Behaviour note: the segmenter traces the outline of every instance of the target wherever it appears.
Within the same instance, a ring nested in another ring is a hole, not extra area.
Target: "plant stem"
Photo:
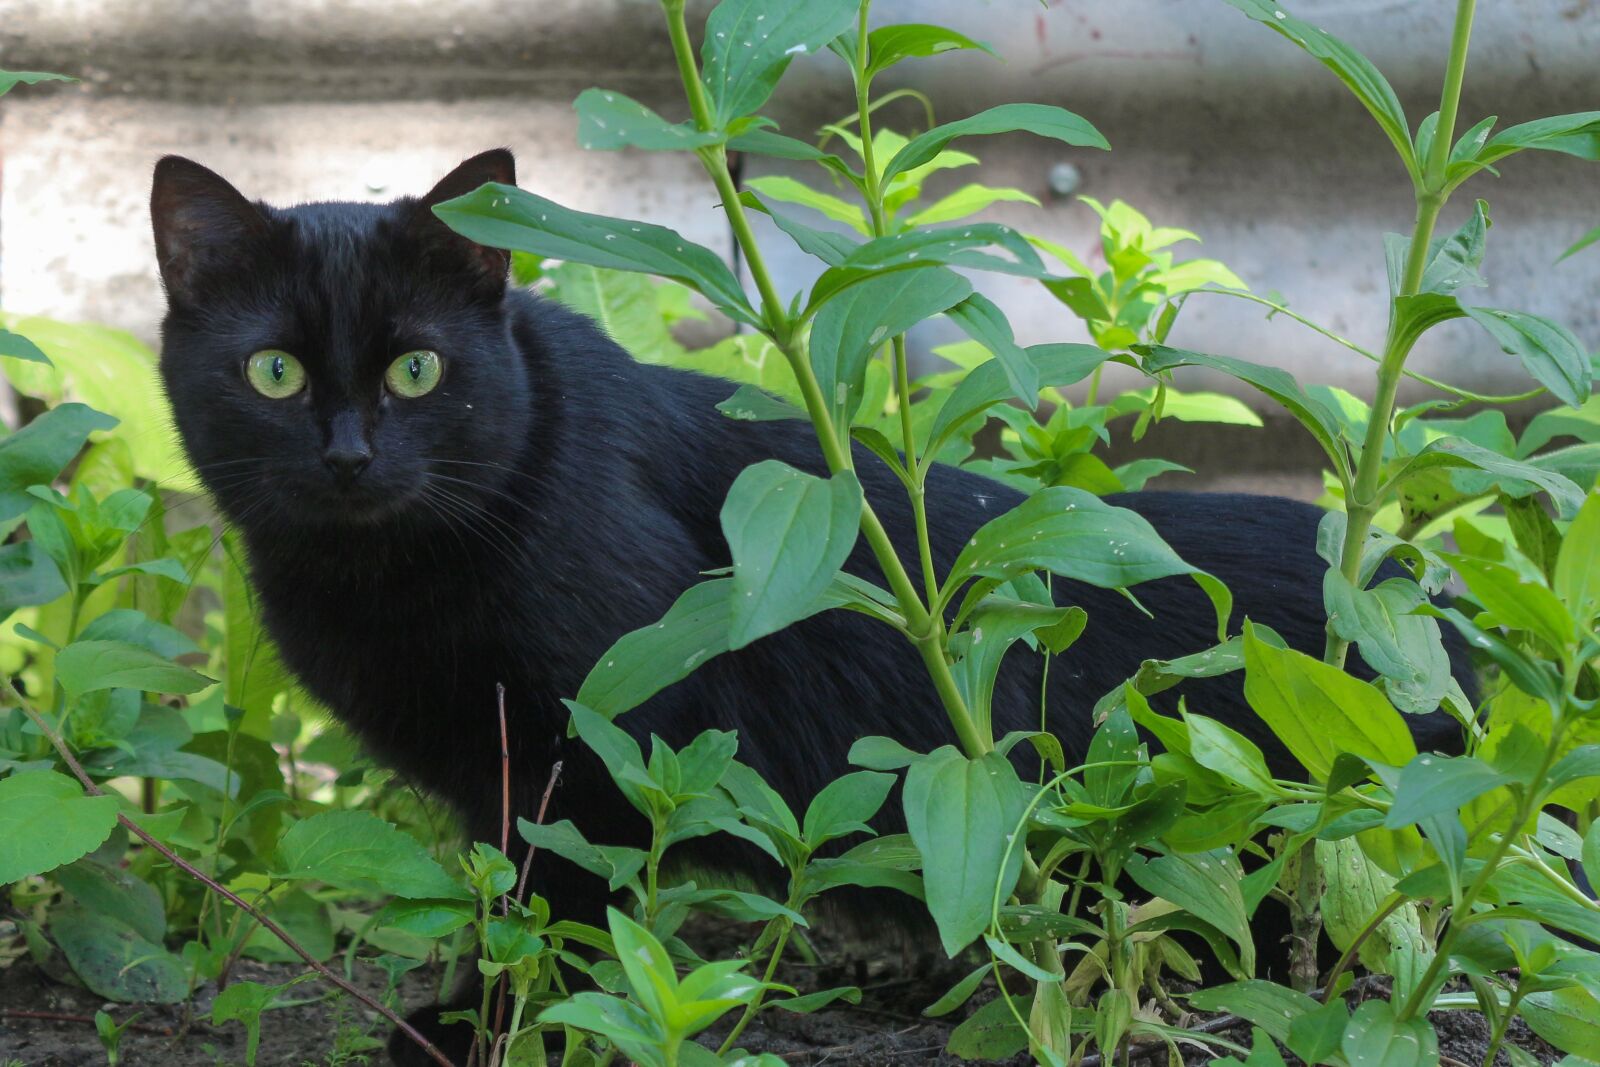
[[[769,336],[781,351],[795,376],[828,467],[834,474],[853,469],[851,451],[834,426],[830,412],[805,353],[793,343],[792,328],[765,264],[727,166],[725,149],[717,146],[701,150],[697,155],[715,185],[747,267],[763,299],[763,318]],[[952,675],[938,636],[939,624],[919,596],[886,530],[868,501],[863,500],[860,528],[901,608],[953,726],[969,755],[978,756],[992,749],[992,741],[980,736]],[[713,130],[715,123],[698,74],[684,18],[684,0],[662,0],[678,69],[698,129]]]
[[[758,990],[731,1031],[717,1050],[718,1055],[725,1055],[739,1036],[759,1011],[765,996],[766,988]],[[764,986],[772,981],[780,958],[786,946],[792,927],[791,920],[784,919],[782,923],[775,943],[771,951],[762,980]]]
[[[195,867],[124,814],[118,813],[118,820],[126,830],[161,855],[175,867],[192,877],[248,914],[300,957],[319,975],[387,1019],[404,1033],[441,1067],[455,1067],[452,1061],[401,1016],[318,960],[276,923],[242,898]],[[65,743],[39,712],[26,701],[8,678],[0,678],[0,694],[13,701],[49,741],[88,794],[97,796],[106,795],[89,776]]]

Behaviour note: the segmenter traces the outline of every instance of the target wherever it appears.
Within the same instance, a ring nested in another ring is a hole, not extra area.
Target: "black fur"
[[[548,819],[572,818],[593,842],[638,843],[644,826],[583,746],[566,738],[562,704],[618,636],[658,619],[700,572],[730,563],[717,518],[728,487],[744,467],[771,456],[820,474],[819,449],[805,423],[731,421],[713,408],[733,390],[725,381],[635,362],[583,316],[504,285],[504,260],[449,233],[426,206],[486,180],[510,181],[510,155],[489,152],[465,164],[424,202],[252,206],[212,173],[181,159],[161,162],[152,205],[169,298],[161,367],[186,450],[225,514],[242,532],[269,629],[297,677],[381,759],[456,807],[475,840],[499,839],[500,779],[495,683],[507,686],[516,813],[531,813],[554,760],[566,765]],[[708,727],[738,730],[741,755],[798,809],[839,773],[855,738],[882,733],[924,752],[953,738],[918,656],[897,633],[853,613],[831,612],[716,659],[618,721],[628,731],[681,745]],[[1183,558],[1222,578],[1234,591],[1236,615],[1271,625],[1300,650],[1320,654],[1324,638],[1315,507],[1270,497],[1144,492],[1112,499],[1146,516]],[[1086,749],[1091,704],[1150,657],[1181,656],[1215,642],[1211,605],[1186,578],[1138,587],[1152,621],[1114,592],[1056,582],[1059,598],[1088,610],[1088,631],[1050,671],[1050,722],[1072,760]],[[927,485],[933,547],[942,573],[975,528],[1019,502],[1018,493],[969,472],[937,466]],[[1237,676],[1186,685],[1189,705],[1251,735],[1286,774],[1290,761],[1242,702]],[[997,733],[1037,723],[1040,659],[1015,651],[1001,674],[994,700]],[[878,459],[862,451],[856,458],[863,486],[905,559],[915,557],[912,523],[903,490]],[[242,362],[261,348],[286,349],[307,366],[310,390],[288,401],[262,398],[243,379]],[[387,396],[381,374],[401,352],[434,348],[447,363],[442,385],[419,400]],[[540,864],[538,887],[560,915],[594,915],[605,890],[566,863]],[[353,485],[342,485],[323,464],[336,420],[362,432],[374,458]],[[1410,719],[1424,748],[1452,746],[1454,725],[1440,715]],[[863,544],[846,567],[869,578],[878,572]],[[713,863],[733,853],[714,839],[696,859]]]

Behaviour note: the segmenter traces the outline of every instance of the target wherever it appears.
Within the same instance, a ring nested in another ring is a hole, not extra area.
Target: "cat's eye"
[[[394,361],[387,370],[385,380],[389,389],[394,395],[404,398],[417,398],[433,390],[440,381],[442,373],[442,361],[437,353],[429,350],[416,350],[405,354]]]
[[[270,349],[254,353],[246,363],[245,374],[250,385],[264,396],[274,399],[288,398],[302,392],[306,383],[306,375],[302,364],[293,356],[283,351]]]

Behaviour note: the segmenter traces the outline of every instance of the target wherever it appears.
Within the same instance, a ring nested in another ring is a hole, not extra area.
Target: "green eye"
[[[404,398],[415,398],[425,395],[436,387],[440,380],[442,372],[442,360],[436,352],[425,350],[416,350],[403,355],[393,362],[386,372],[385,379],[390,391],[397,396]]]
[[[288,398],[301,392],[305,388],[306,377],[303,365],[293,356],[283,351],[268,349],[253,354],[246,363],[246,377],[252,387],[264,396],[275,399]]]

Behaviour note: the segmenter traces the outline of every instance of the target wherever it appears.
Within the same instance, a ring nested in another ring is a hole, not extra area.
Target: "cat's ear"
[[[464,161],[443,178],[417,203],[412,221],[413,230],[430,247],[448,251],[489,289],[495,292],[503,291],[511,257],[507,251],[478,244],[454,232],[433,214],[433,207],[445,201],[468,194],[486,183],[515,185],[515,160],[510,150],[499,148],[483,152]]]
[[[152,184],[151,211],[159,270],[170,300],[179,303],[193,302],[200,280],[206,272],[236,261],[241,253],[265,237],[268,227],[262,212],[224,179],[199,163],[171,154],[156,163]]]

